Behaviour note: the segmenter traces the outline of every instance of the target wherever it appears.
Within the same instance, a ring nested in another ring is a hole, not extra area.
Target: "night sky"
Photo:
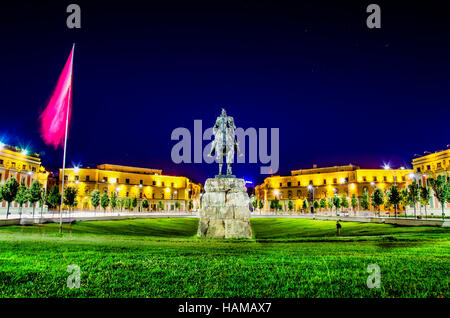
[[[130,1],[21,1],[17,4],[2,4],[0,8],[0,139],[5,143],[22,146],[41,153],[44,165],[51,170],[62,166],[62,151],[46,146],[40,138],[38,116],[45,106],[71,49],[72,43],[76,43],[74,59],[73,107],[68,144],[68,165],[93,166],[104,163],[121,164],[163,169],[164,173],[191,177],[200,182],[215,174],[218,166],[205,164],[173,164],[170,155],[175,141],[170,140],[172,129],[184,126],[193,132],[194,119],[202,119],[204,127],[212,126],[222,106],[234,117],[237,127],[280,128],[280,174],[288,174],[294,169],[354,163],[362,167],[377,168],[387,161],[394,167],[409,166],[414,155],[444,149],[450,142],[449,120],[450,116],[450,15],[438,2],[428,1],[415,5],[408,1],[303,1],[153,1],[149,3]],[[260,164],[239,164],[234,166],[234,174],[259,183],[265,176],[259,174]],[[366,7],[373,2],[381,6],[382,29],[368,29]],[[68,29],[66,8],[71,2],[81,5],[81,29]]]

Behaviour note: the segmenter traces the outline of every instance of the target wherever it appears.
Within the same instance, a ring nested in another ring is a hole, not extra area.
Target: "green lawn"
[[[202,240],[195,237],[198,219],[171,218],[112,221],[82,222],[65,227],[63,236],[58,235],[58,225],[0,227],[0,297],[449,297],[450,249],[450,233],[448,229],[425,227],[398,227],[383,224],[343,223],[342,237],[335,237],[335,222],[298,219],[252,219],[255,240]],[[368,264],[378,264],[381,269],[381,289],[369,289],[366,284],[368,275],[366,271]],[[69,289],[66,285],[68,264],[77,264],[81,269],[81,289]]]

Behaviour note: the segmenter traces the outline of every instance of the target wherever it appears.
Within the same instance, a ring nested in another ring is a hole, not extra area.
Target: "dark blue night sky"
[[[62,166],[62,151],[44,145],[39,135],[38,116],[50,95],[71,48],[75,41],[73,109],[68,146],[68,162],[85,166],[108,163],[160,168],[167,174],[186,175],[202,182],[216,173],[217,166],[205,164],[173,164],[170,158],[171,149],[175,142],[170,140],[172,129],[184,126],[192,131],[194,119],[202,119],[204,125],[212,125],[224,106],[240,127],[280,127],[280,174],[288,174],[293,169],[352,163],[365,167],[379,167],[386,161],[394,167],[410,164],[414,154],[443,149],[450,143],[449,125],[450,109],[450,18],[438,2],[428,1],[416,6],[409,1],[377,2],[382,8],[382,29],[370,30],[365,25],[367,1],[235,1],[165,1],[145,3],[130,1],[78,1],[81,7],[82,30],[69,30],[66,26],[66,6],[72,2],[22,1],[18,4],[2,5],[0,24],[1,43],[0,58],[0,137],[4,143],[27,146],[33,151],[42,152],[43,163],[49,170]],[[259,173],[259,164],[235,164],[234,174],[257,182],[264,178]]]

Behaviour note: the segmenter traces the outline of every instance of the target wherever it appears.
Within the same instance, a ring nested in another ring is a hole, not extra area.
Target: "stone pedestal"
[[[202,206],[200,210],[200,219],[198,229],[198,236],[208,238],[252,238],[252,233],[250,222],[251,213],[249,209],[249,198],[246,190],[245,181],[242,179],[230,177],[217,177],[207,179],[205,185],[205,192],[202,197]]]

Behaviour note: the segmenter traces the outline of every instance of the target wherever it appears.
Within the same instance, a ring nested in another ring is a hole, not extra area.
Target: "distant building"
[[[34,180],[38,180],[45,189],[47,186],[48,173],[42,165],[38,154],[30,152],[26,150],[0,143],[0,184],[5,183],[9,178],[13,177],[17,179],[19,183],[24,183],[28,188]],[[0,203],[0,207],[6,207],[6,202]],[[15,202],[10,206],[17,207],[17,203]],[[27,203],[24,207],[28,207]]]
[[[109,196],[115,192],[119,198],[137,198],[139,208],[143,199],[148,199],[151,211],[160,211],[160,201],[164,206],[164,210],[170,211],[174,211],[178,201],[180,211],[187,211],[189,208],[189,203],[191,200],[193,209],[199,208],[199,201],[201,185],[193,182],[186,177],[163,175],[161,169],[154,169],[124,166],[108,164],[103,164],[93,168],[71,168],[65,170],[65,185],[78,187],[78,196],[77,200],[79,209],[93,209],[90,200],[90,193],[96,189],[102,193],[108,193]],[[60,169],[59,176],[59,185],[60,191],[62,184],[62,169]]]
[[[360,199],[365,189],[372,195],[374,189],[378,187],[384,191],[395,183],[402,189],[411,182],[409,175],[413,170],[407,169],[362,169],[358,166],[352,165],[328,167],[318,168],[315,164],[312,169],[304,169],[291,171],[291,176],[273,176],[266,178],[261,185],[256,186],[255,190],[257,198],[264,201],[264,209],[269,212],[270,206],[270,202],[276,198],[279,200],[284,210],[288,210],[288,202],[292,201],[294,205],[294,211],[299,210],[302,205],[302,201],[306,198],[311,202],[323,198],[331,197],[335,194],[342,195],[344,192],[350,200],[354,193]]]
[[[427,179],[431,178],[435,178],[439,175],[443,175],[449,178],[450,176],[450,149],[446,149],[448,150],[444,150],[432,153],[419,157],[413,159],[412,162],[414,173],[414,177],[418,182],[422,186],[428,184]],[[441,215],[442,212],[440,204],[434,195],[433,189],[431,191],[432,195],[432,199],[430,201],[429,214],[436,215]],[[446,208],[450,208],[450,204],[446,203]],[[445,212],[449,213],[448,211]]]

